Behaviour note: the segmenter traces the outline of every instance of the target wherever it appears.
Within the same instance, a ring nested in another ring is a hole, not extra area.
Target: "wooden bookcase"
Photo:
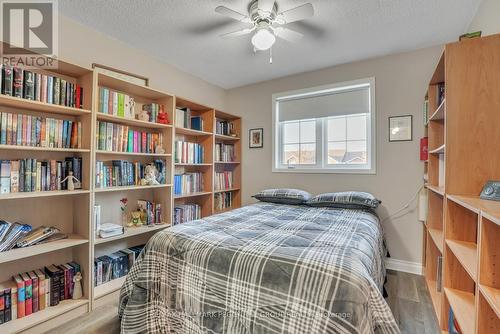
[[[128,82],[107,72],[84,68],[59,60],[59,68],[51,72],[42,69],[38,72],[60,76],[71,82],[80,84],[84,89],[83,109],[67,107],[16,98],[0,94],[0,112],[19,113],[78,121],[82,122],[82,148],[76,149],[0,145],[1,159],[10,160],[29,158],[62,160],[66,157],[75,156],[82,157],[82,168],[83,178],[82,189],[71,191],[55,191],[0,194],[0,210],[2,219],[30,224],[35,228],[42,225],[58,227],[62,232],[69,235],[68,239],[0,253],[0,282],[10,280],[12,275],[40,268],[53,263],[57,264],[73,261],[78,262],[82,268],[83,297],[79,300],[65,300],[58,305],[0,325],[0,333],[40,333],[77,318],[95,308],[117,300],[125,277],[94,287],[94,258],[129,247],[146,243],[154,233],[171,226],[174,205],[178,203],[200,203],[203,217],[215,214],[213,204],[214,194],[213,177],[219,163],[214,161],[214,143],[221,141],[235,143],[237,161],[222,164],[224,169],[235,170],[234,189],[227,190],[235,193],[232,208],[240,207],[241,203],[241,122],[239,118],[167,93]],[[167,169],[166,184],[151,186],[130,186],[99,188],[95,186],[97,161],[124,160],[147,163],[157,159],[164,160]],[[132,153],[97,150],[97,122],[108,122],[128,126],[132,129],[161,133],[163,153]],[[161,203],[164,224],[158,225],[127,228],[123,235],[105,239],[97,238],[93,213],[94,204],[101,205],[101,223],[109,222],[121,224],[119,200],[124,197],[128,198],[128,211],[135,211],[138,198]],[[113,116],[99,112],[99,86],[131,95],[136,103],[135,108],[141,109],[143,104],[155,102],[164,105],[170,124],[161,124]],[[205,153],[204,164],[174,164],[173,156],[176,137],[202,143]],[[173,183],[174,173],[179,170],[203,172],[205,186],[202,193],[174,196]],[[176,106],[188,106],[195,114],[203,117],[205,128],[201,131],[173,127]],[[233,122],[238,136],[220,136],[215,133],[216,116]]]
[[[241,128],[241,119],[233,115],[219,111],[214,109],[183,98],[176,97],[176,108],[188,108],[192,111],[192,116],[201,116],[204,122],[204,127],[201,131],[180,127],[175,127],[175,141],[180,140],[202,144],[204,151],[204,159],[202,164],[197,164],[175,163],[175,174],[187,172],[199,172],[203,174],[203,191],[189,194],[179,194],[174,196],[175,204],[200,204],[202,217],[230,210],[241,206],[241,142],[240,138]],[[215,161],[215,145],[218,143],[233,144],[235,149],[235,160],[231,162],[225,162]],[[231,189],[223,190],[216,190],[214,180],[216,173],[223,171],[233,171],[233,181],[234,185]],[[215,203],[214,197],[225,192],[231,192],[233,197],[232,206],[233,207],[219,210],[214,207]],[[232,122],[234,126],[235,136],[226,136],[217,134],[216,129],[216,119]]]
[[[500,56],[500,34],[488,37],[468,40],[447,45],[431,80],[427,94],[430,114],[427,130],[429,145],[429,159],[426,167],[428,196],[428,216],[425,225],[425,276],[432,301],[441,329],[447,331],[450,307],[464,334],[483,334],[500,332],[500,275],[498,259],[500,252],[500,202],[482,200],[478,197],[486,181],[500,179],[500,132],[497,127],[500,122]],[[445,98],[442,104],[437,104],[437,86],[444,83]],[[442,278],[442,291],[438,291],[436,285],[439,274]],[[443,256],[442,269],[438,274],[438,256]]]

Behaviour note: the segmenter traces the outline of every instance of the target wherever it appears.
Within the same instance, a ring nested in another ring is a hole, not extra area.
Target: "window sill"
[[[349,168],[341,169],[342,168],[334,169],[329,169],[295,168],[289,169],[287,168],[273,168],[272,173],[292,173],[315,174],[355,174],[376,175],[376,169],[353,169]]]

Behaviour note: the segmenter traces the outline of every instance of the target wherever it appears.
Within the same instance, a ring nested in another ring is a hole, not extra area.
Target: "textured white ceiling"
[[[269,54],[265,52],[253,54],[249,35],[229,40],[218,38],[219,34],[236,30],[246,25],[225,18],[214,12],[216,6],[221,4],[246,14],[249,0],[59,0],[59,8],[61,13],[85,25],[109,35],[134,47],[139,48],[178,68],[224,88],[231,88],[344,63],[393,53],[402,52],[456,40],[466,29],[482,0],[277,0],[280,11],[292,8],[310,1],[314,5],[315,16],[300,23],[293,23],[288,26],[306,35],[299,43],[294,44],[279,39],[273,48],[274,63],[269,65]]]

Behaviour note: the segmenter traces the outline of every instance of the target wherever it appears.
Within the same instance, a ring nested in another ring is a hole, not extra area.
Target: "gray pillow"
[[[361,208],[369,208],[376,209],[381,202],[370,193],[353,191],[348,191],[346,192],[342,192],[326,193],[320,194],[308,200],[306,204],[310,206],[319,207],[354,208],[352,209]]]
[[[312,196],[311,194],[305,191],[297,189],[277,188],[279,189],[269,189],[263,190],[251,197],[253,197],[262,202],[269,202],[283,204],[290,204],[294,205],[301,204],[305,204]]]

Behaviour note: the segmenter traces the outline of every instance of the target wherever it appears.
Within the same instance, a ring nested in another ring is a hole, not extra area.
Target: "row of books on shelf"
[[[203,131],[204,127],[204,121],[202,117],[198,116],[193,116],[190,108],[176,108],[175,121],[175,126],[181,128],[187,128],[200,131]]]
[[[70,262],[62,265],[50,265],[46,267],[15,275],[8,281],[0,285],[0,304],[3,308],[0,307],[0,323],[4,323],[36,313],[49,307],[58,305],[60,301],[73,298],[73,294],[75,291],[74,277],[81,274],[81,269],[79,264],[75,262]]]
[[[175,141],[175,150],[174,155],[175,163],[200,164],[204,162],[204,148],[201,144],[192,142],[180,141]]]
[[[83,108],[83,89],[80,85],[71,82],[59,77],[41,74],[26,70],[20,67],[13,67],[4,63],[1,67],[0,75],[1,91],[2,94],[46,103],[78,108]]]
[[[125,160],[96,161],[96,175],[95,184],[96,188],[101,188],[121,186],[129,186],[149,184],[151,180],[145,181],[148,177],[153,177],[158,184],[166,184],[166,174],[165,161],[157,159],[152,162],[147,164],[140,162],[133,162]]]
[[[8,251],[14,248],[22,248],[67,238],[67,235],[59,232],[61,231],[57,228],[52,226],[47,227],[43,226],[34,229],[31,225],[16,222],[12,223],[5,220],[0,220],[0,252]]]
[[[134,98],[124,93],[116,91],[103,87],[99,87],[99,112],[102,113],[124,118],[133,119],[140,117],[135,111],[136,105]],[[142,104],[142,110],[148,115],[148,119],[140,119],[142,120],[157,123],[161,122],[163,123],[167,123],[169,119],[165,119],[166,115],[164,105],[156,103]]]
[[[71,174],[78,180],[74,182],[74,188],[77,189],[81,188],[82,180],[82,157],[67,157],[64,161],[50,160],[39,160],[32,158],[17,160],[0,160],[0,194],[23,192],[66,190],[68,183],[66,179]]]
[[[215,161],[222,162],[234,162],[236,158],[235,157],[235,148],[234,144],[215,143]]]
[[[221,172],[215,172],[214,184],[215,190],[221,190],[230,189],[234,187],[233,180],[233,172],[231,171],[225,171]]]
[[[224,193],[218,193],[214,194],[214,210],[218,211],[230,208],[232,207],[233,196],[233,192],[226,192]]]
[[[201,206],[197,204],[183,204],[181,205],[176,205],[174,208],[173,221],[173,225],[175,225],[183,223],[194,220],[201,219]]]
[[[234,134],[234,126],[233,122],[222,120],[217,119],[216,122],[216,134],[229,136]]]
[[[94,286],[98,286],[113,280],[126,276],[130,270],[144,247],[144,245],[137,246],[128,248],[106,255],[98,257],[94,259]]]
[[[30,115],[2,112],[0,119],[0,144],[9,145],[58,148],[81,148],[81,141],[82,127],[81,122],[77,121],[64,120],[51,118],[39,117]]]
[[[178,174],[174,175],[174,193],[175,195],[195,193],[198,192],[202,192],[204,188],[203,179],[203,174],[199,172],[193,172],[189,173]]]
[[[162,147],[163,141],[163,137],[161,133],[156,133],[145,131],[139,131],[131,129],[127,126],[114,123],[104,122],[97,121],[97,150],[118,152],[141,153],[157,153],[157,148]]]

